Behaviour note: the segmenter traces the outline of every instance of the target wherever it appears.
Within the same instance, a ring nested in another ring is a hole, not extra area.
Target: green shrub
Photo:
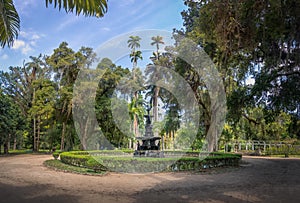
[[[266,153],[266,155],[300,155],[300,146],[296,146],[280,145],[282,146],[270,147],[272,148],[267,148]]]
[[[60,154],[58,153],[60,152],[53,152],[52,155],[56,161],[58,159]]]
[[[93,169],[95,172],[109,170],[109,171],[137,173],[165,171],[197,171],[206,168],[218,167],[227,166],[237,166],[241,158],[241,154],[231,154],[217,153],[205,154],[204,158],[199,157],[199,152],[197,156],[189,156],[191,155],[184,156],[179,159],[176,157],[162,158],[158,158],[142,157],[138,158],[130,156],[115,156],[118,155],[123,155],[123,152],[117,151],[98,151],[86,152],[78,151],[76,152],[63,152],[60,156],[62,162],[70,165],[83,167]]]
[[[103,164],[102,160],[98,159],[97,160],[95,159],[96,158],[90,157],[88,161],[86,163],[88,168],[92,169],[96,172],[98,172],[107,171],[107,169]]]
[[[81,155],[83,154],[75,152],[64,152],[60,154],[60,158],[63,163],[75,166],[84,167],[88,166],[87,165],[87,162],[90,158],[91,156],[88,154]]]

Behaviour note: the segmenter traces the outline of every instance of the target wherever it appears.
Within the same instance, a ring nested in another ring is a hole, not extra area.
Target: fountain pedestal
[[[137,144],[137,148],[134,153],[134,156],[137,157],[163,157],[163,153],[164,152],[160,151],[160,143],[161,137],[156,137],[154,136],[149,112],[150,110],[151,109],[147,109],[148,113],[149,114],[144,117],[146,117],[145,134],[143,137],[137,137],[138,142]],[[140,142],[141,140],[142,144]]]

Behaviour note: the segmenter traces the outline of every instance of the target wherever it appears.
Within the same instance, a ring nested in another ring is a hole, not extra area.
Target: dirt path
[[[208,174],[166,173],[142,175],[126,174],[109,174],[101,177],[95,176],[88,176],[59,172],[54,171],[43,166],[43,161],[53,158],[49,155],[17,155],[19,156],[0,157],[0,202],[7,203],[28,202],[32,203],[39,202],[45,203],[50,202],[60,203],[61,202],[67,203],[71,202],[78,203],[101,202],[105,203],[116,202],[124,203],[129,202],[137,203],[152,202],[188,202],[192,203],[201,202],[294,202],[300,202],[300,159],[294,159],[254,158],[246,157],[242,158],[249,164],[242,165],[240,168],[215,170]]]

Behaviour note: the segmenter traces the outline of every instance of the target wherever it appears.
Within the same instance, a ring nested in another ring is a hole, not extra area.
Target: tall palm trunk
[[[159,86],[155,86],[154,90],[153,105],[153,117],[154,115],[153,119],[155,123],[156,122],[158,121],[158,99],[160,88]],[[156,46],[157,50],[156,51],[157,55],[156,53],[156,59],[158,62],[159,58],[159,43],[157,43]]]
[[[133,128],[135,136],[138,137],[139,136],[138,125],[138,119],[136,114],[134,114],[133,117]],[[134,100],[137,101],[138,99],[138,95],[137,94],[139,93],[135,92],[134,95]]]
[[[154,122],[157,122],[158,120],[158,99],[160,88],[161,87],[156,86],[154,89],[153,104],[153,118]]]

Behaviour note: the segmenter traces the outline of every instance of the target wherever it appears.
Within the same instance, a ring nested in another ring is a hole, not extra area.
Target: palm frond
[[[13,1],[14,0],[0,0],[0,44],[3,48],[6,44],[9,48],[13,45],[14,41],[18,36],[18,33],[20,29],[20,19],[18,14],[14,6]]]
[[[46,0],[46,7],[50,6],[48,5],[50,4],[54,4],[54,8],[58,8],[60,11],[62,7],[67,13],[69,12],[73,12],[77,15],[80,15],[81,13],[86,16],[101,17],[105,16],[104,15],[107,11],[107,0]]]

